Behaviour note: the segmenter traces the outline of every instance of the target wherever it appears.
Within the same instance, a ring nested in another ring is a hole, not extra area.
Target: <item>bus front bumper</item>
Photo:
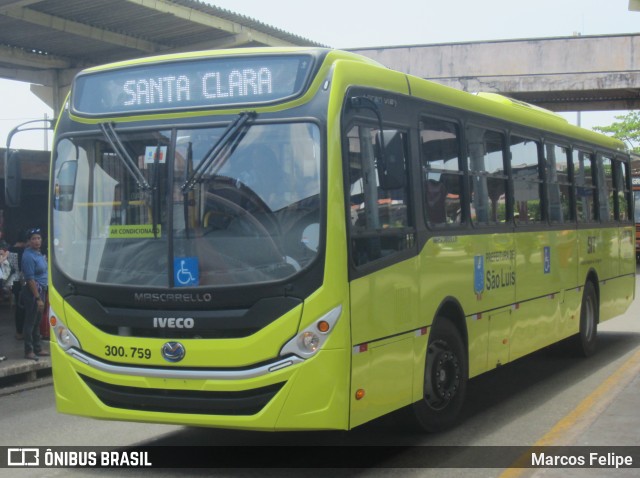
[[[57,408],[59,412],[103,419],[256,430],[348,429],[348,360],[343,349],[326,349],[306,361],[293,355],[270,363],[236,370],[222,369],[189,369],[148,367],[131,367],[104,362],[78,350],[65,351],[59,346],[52,344],[53,373]]]

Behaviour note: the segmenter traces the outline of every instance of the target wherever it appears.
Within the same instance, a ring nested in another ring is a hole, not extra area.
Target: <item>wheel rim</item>
[[[459,389],[461,377],[461,370],[459,358],[451,349],[446,342],[440,341],[436,341],[429,345],[428,350],[428,355],[424,395],[426,403],[432,408],[436,410],[441,410],[445,408],[454,400]]]
[[[592,338],[595,331],[595,305],[593,296],[590,295],[585,301],[584,314],[585,314],[584,327],[584,335],[588,342]]]

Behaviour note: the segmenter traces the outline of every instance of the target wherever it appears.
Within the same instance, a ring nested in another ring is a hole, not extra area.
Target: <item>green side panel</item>
[[[490,369],[508,363],[510,359],[510,343],[509,339],[512,327],[511,312],[511,308],[504,308],[492,311],[484,315],[482,320],[486,320],[488,324],[488,343],[487,364]]]
[[[601,282],[599,287],[600,295],[600,322],[608,320],[622,314],[627,310],[634,298],[635,282],[635,274],[633,275],[627,275]]]
[[[559,336],[560,319],[559,300],[559,294],[542,297],[521,303],[513,311],[512,317],[513,323],[511,338],[510,360],[514,360],[557,341]]]
[[[488,370],[489,330],[489,321],[480,319],[472,316],[467,318],[466,323],[468,336],[469,372],[470,377],[476,376]]]
[[[559,340],[563,339],[576,334],[579,332],[580,320],[580,310],[583,292],[582,287],[565,290],[562,295],[561,302],[561,323],[559,329]]]
[[[426,324],[427,318],[419,308],[419,285],[417,281],[419,266],[419,259],[411,259],[358,279],[351,282],[350,290],[351,294],[351,324],[352,341],[354,345],[373,341],[386,337],[392,336],[418,328]]]
[[[409,404],[414,401],[412,392],[414,377],[415,356],[414,351],[414,334],[410,333],[371,344],[365,352],[354,352],[351,391],[352,402],[350,426],[354,427]],[[364,390],[364,397],[359,400],[355,398],[357,390]]]
[[[414,350],[414,330],[423,326],[427,319],[419,308],[418,259],[414,258],[353,281],[350,285],[352,342],[354,346],[351,387],[351,428],[405,405],[411,403],[416,357]],[[365,396],[360,401],[354,398],[357,389],[365,390]],[[365,344],[367,349],[360,352],[358,347]]]

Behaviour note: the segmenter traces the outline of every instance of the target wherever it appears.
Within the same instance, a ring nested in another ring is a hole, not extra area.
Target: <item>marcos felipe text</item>
[[[604,467],[608,468],[633,467],[633,456],[618,455],[610,452],[605,454],[592,452],[584,455],[559,455],[543,453],[532,453],[531,458],[531,466],[536,467]]]

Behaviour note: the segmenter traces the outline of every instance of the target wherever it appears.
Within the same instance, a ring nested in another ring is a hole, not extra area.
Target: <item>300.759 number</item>
[[[151,359],[151,350],[146,348],[131,347],[127,350],[124,346],[119,346],[105,345],[105,356],[110,357],[130,358],[145,359]]]

